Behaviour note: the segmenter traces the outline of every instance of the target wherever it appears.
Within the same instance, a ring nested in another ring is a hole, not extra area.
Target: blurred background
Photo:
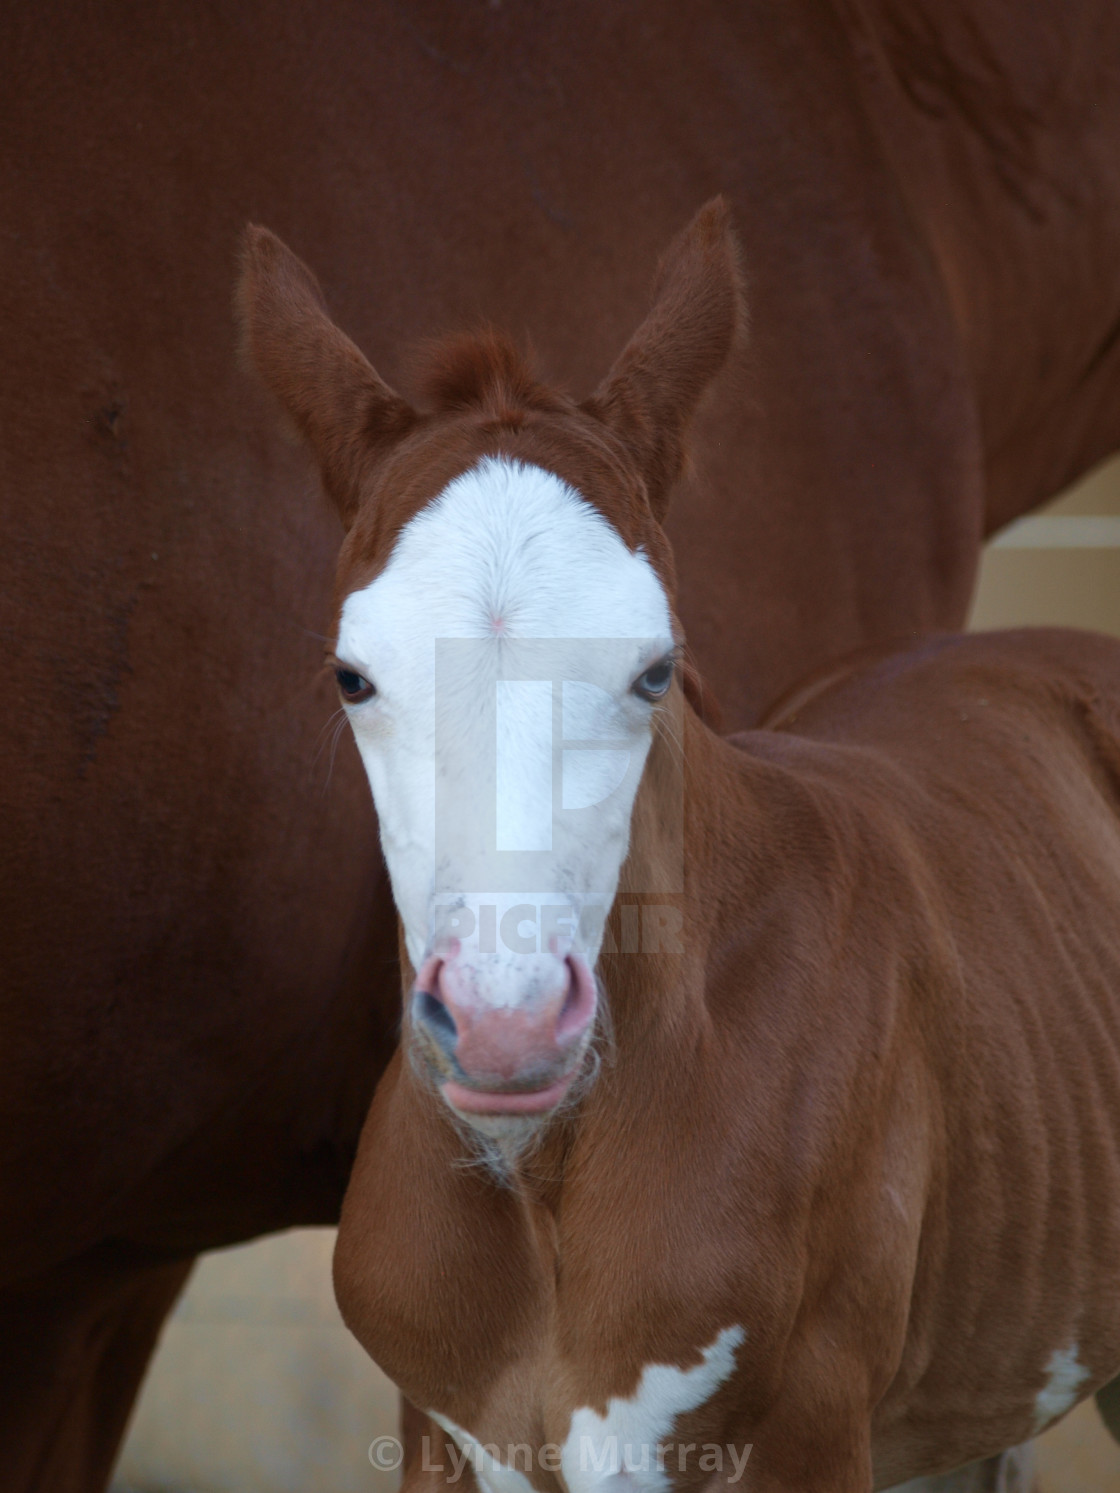
[[[167,1326],[132,1423],[114,1482],[114,1493],[394,1493],[398,1475],[372,1467],[367,1450],[375,1437],[397,1433],[397,1394],[342,1326],[330,1286],[331,1230],[300,1230],[207,1256],[201,1261]],[[976,629],[1057,623],[1120,634],[1120,458],[1112,460],[1035,516],[1020,521],[997,535],[986,548],[970,625]],[[1120,1453],[1089,1400],[1037,1441],[1040,1493],[1115,1493],[1120,1487]]]

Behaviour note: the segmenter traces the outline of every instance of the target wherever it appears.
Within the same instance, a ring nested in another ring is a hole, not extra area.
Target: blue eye
[[[359,704],[373,697],[377,691],[373,684],[355,671],[340,666],[335,668],[335,676],[339,691],[344,702],[348,704]]]
[[[672,681],[674,669],[674,660],[672,656],[667,656],[650,667],[632,684],[632,692],[651,703],[659,700],[667,694]]]

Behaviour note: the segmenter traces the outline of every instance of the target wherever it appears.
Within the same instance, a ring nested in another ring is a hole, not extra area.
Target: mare
[[[162,0],[108,7],[15,0],[0,13],[0,408],[3,724],[0,734],[0,1194],[0,1486],[92,1490],[104,1482],[153,1338],[194,1254],[275,1228],[336,1221],[368,1097],[394,1046],[399,1004],[395,925],[357,762],[344,744],[326,795],[315,759],[329,693],[315,671],[339,529],[235,367],[228,296],[237,237],[248,216],[272,223],[321,269],[335,303],[391,378],[406,342],[481,317],[528,329],[552,374],[585,390],[640,315],[658,252],[706,197],[726,190],[740,222],[757,303],[746,361],[702,409],[673,532],[689,645],[733,725],[746,725],[801,675],[858,646],[962,622],[982,531],[1038,503],[1119,442],[1118,11],[1104,0],[1014,12],[994,0],[692,0],[543,0],[530,6],[434,0],[244,0],[226,7]]]
[[[782,728],[720,738],[689,704],[671,549],[662,526],[694,408],[733,347],[743,315],[734,244],[720,203],[707,207],[668,258],[656,304],[594,394],[580,403],[542,382],[496,334],[450,341],[431,357],[424,413],[396,394],[329,318],[310,274],[267,230],[249,230],[241,297],[247,344],[256,367],[311,447],[347,528],[337,572],[331,664],[373,792],[405,950],[404,1039],[372,1102],[342,1213],[334,1276],[343,1314],[362,1344],[439,1429],[439,1456],[412,1462],[405,1487],[440,1486],[465,1457],[485,1493],[691,1488],[734,1483],[762,1492],[864,1493],[997,1454],[1053,1421],[1120,1370],[1120,643],[1069,631],[940,637],[860,663],[801,703]]]

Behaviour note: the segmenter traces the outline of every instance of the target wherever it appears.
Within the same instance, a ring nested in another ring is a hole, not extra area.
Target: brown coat
[[[346,1197],[335,1279],[349,1325],[411,1398],[495,1445],[564,1443],[572,1410],[632,1395],[647,1364],[693,1365],[723,1327],[743,1326],[736,1372],[711,1401],[673,1425],[671,1443],[753,1444],[743,1489],[861,1490],[952,1467],[1023,1439],[1038,1428],[1057,1355],[1073,1355],[1073,1390],[1053,1415],[1120,1370],[1120,1158],[1120,644],[1090,634],[1029,632],[942,639],[863,668],[804,708],[788,729],[718,740],[689,715],[685,734],[687,840],[682,955],[616,954],[601,961],[615,1045],[578,1112],[558,1121],[510,1187],[460,1164],[464,1147],[437,1098],[399,1058],[378,1089]],[[638,885],[659,845],[657,805],[639,802],[628,874]],[[675,1486],[699,1486],[695,1457]]]
[[[339,530],[236,371],[228,310],[235,245],[247,217],[273,223],[319,267],[337,308],[392,378],[403,342],[482,316],[530,334],[550,372],[585,390],[640,312],[658,251],[705,197],[728,191],[742,228],[756,303],[749,366],[712,399],[695,446],[696,478],[673,518],[690,642],[732,725],[744,725],[805,671],[859,644],[962,621],[982,529],[1034,505],[1118,442],[1116,12],[1101,0],[1027,14],[998,5],[634,4],[457,5],[255,0],[222,9],[168,1],[98,10],[64,1],[6,6],[0,22],[0,407],[2,594],[0,1116],[0,1484],[88,1490],[104,1480],[144,1361],[191,1254],[267,1229],[335,1218],[367,1099],[393,1044],[398,996],[392,924],[363,784],[345,744],[330,776],[316,755],[330,697],[314,678]]]

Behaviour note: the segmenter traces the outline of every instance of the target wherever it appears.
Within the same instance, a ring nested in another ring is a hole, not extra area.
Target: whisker
[[[300,623],[294,619],[290,619],[293,626],[305,636],[326,644],[332,643],[333,639],[323,634]]]
[[[338,707],[327,719],[321,727],[315,738],[316,751],[311,763],[312,771],[318,762],[326,745],[326,734],[332,727],[336,728],[339,717],[344,715],[343,707]]]
[[[660,712],[655,717],[655,729],[659,735],[671,748],[675,752],[677,762],[683,764],[684,758],[684,746],[683,737],[677,729],[676,723],[668,712]]]
[[[338,743],[348,723],[344,711],[339,711],[342,719],[338,721],[331,739],[331,749],[327,775],[323,789],[325,793],[331,781]]]

